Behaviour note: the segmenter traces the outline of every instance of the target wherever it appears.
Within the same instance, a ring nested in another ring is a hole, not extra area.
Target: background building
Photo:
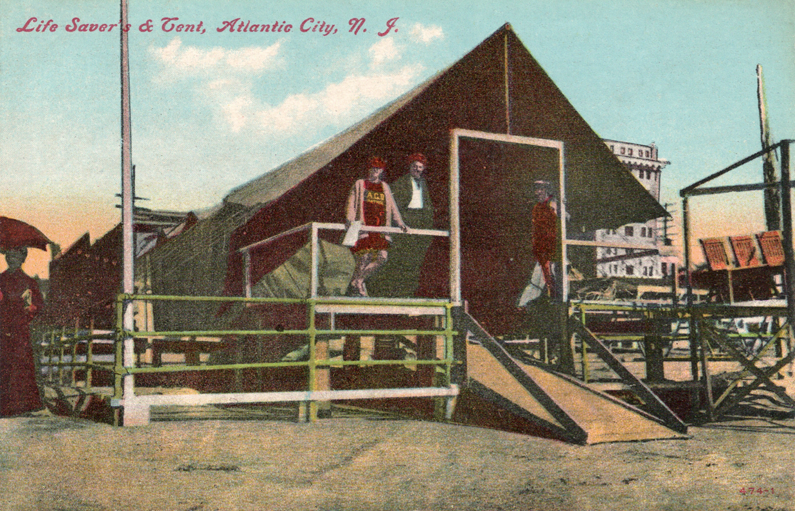
[[[656,279],[665,278],[672,274],[674,264],[660,254],[665,252],[664,247],[671,242],[666,240],[665,219],[655,219],[644,223],[627,224],[615,229],[602,229],[595,232],[595,240],[616,243],[625,243],[648,248],[631,249],[609,248],[597,248],[596,253],[597,262],[596,267],[598,277],[626,277]],[[662,169],[671,162],[658,157],[658,150],[654,143],[647,145],[604,139],[604,142],[617,157],[652,196],[659,203]]]

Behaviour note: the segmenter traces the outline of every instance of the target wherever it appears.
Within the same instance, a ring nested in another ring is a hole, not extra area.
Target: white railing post
[[[318,259],[319,254],[318,239],[318,226],[314,221],[311,225],[311,267],[310,290],[310,298],[316,298],[318,289],[318,268],[319,264]]]

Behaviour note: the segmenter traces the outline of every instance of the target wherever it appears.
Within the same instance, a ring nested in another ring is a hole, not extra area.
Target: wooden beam
[[[654,244],[647,244],[643,245],[630,243],[625,243],[606,241],[580,240],[567,239],[566,242],[567,245],[592,247],[611,248],[642,250],[649,250]]]
[[[759,351],[750,361],[752,364],[756,364],[764,353],[776,340],[780,339],[783,333],[787,331],[789,324],[785,324],[766,342]],[[714,407],[719,407],[724,400],[730,395],[732,391],[743,379],[751,374],[746,368],[736,378],[716,401],[715,399]]]
[[[782,242],[785,259],[786,298],[788,319],[791,331],[791,337],[795,336],[795,255],[793,247],[793,231],[790,176],[790,146],[791,140],[784,140],[781,149],[781,205],[782,227]]]
[[[720,407],[715,413],[716,417],[720,417],[740,402],[743,398],[749,394],[763,383],[763,379],[757,378],[752,384],[742,387],[731,399],[727,399],[723,406]],[[777,373],[793,360],[795,357],[795,351],[791,351],[787,356],[765,371],[763,371],[768,378]]]
[[[702,179],[691,185],[680,190],[680,197],[684,198],[690,196],[692,191],[700,186],[721,176],[765,154],[778,148],[784,143],[790,141],[783,141],[778,143],[751,155],[729,166]]]
[[[660,252],[654,248],[649,250],[644,250],[644,251],[618,255],[596,260],[596,264],[612,262],[623,260],[634,259],[648,256],[652,255],[656,255]]]
[[[757,77],[757,88],[760,125],[761,146],[763,150],[769,148],[771,139],[769,124],[767,116],[767,107],[765,95],[764,83],[762,65],[756,65]],[[766,187],[764,195],[764,208],[766,220],[766,226],[768,231],[772,231],[779,230],[781,221],[779,191],[772,187]],[[763,159],[763,182],[774,186],[777,180],[774,157],[774,153],[768,152]]]
[[[712,391],[711,374],[710,376],[707,352],[707,343],[705,338],[702,334],[700,337],[700,349],[701,363],[703,378],[703,384],[707,400],[707,417],[710,422],[714,420],[714,403]]]
[[[574,441],[583,442],[587,439],[587,432],[569,416],[554,399],[553,399],[525,372],[521,368],[505,349],[484,330],[480,324],[460,307],[454,309],[457,331],[469,331],[482,345],[509,373],[515,379],[562,425]]]
[[[575,434],[559,426],[533,414],[496,392],[476,380],[470,380],[466,388],[476,395],[517,416],[533,422],[546,429],[571,442],[576,443],[584,444],[587,439],[586,436],[582,436]]]
[[[459,176],[460,172],[459,151],[459,135],[458,130],[452,130],[450,136],[450,166],[449,201],[450,221],[449,225],[450,235],[450,267],[449,271],[450,299],[455,304],[462,304],[461,277],[461,258],[460,215]]]
[[[727,402],[721,409],[720,414],[724,413],[739,403],[740,400],[761,384],[763,384],[792,407],[795,408],[795,401],[787,394],[785,389],[774,384],[769,378],[780,369],[766,371],[757,367],[752,363],[735,348],[723,340],[721,334],[709,326],[702,324],[702,332],[706,333],[723,348],[725,349],[748,370],[758,378],[749,386],[742,388],[735,397]],[[777,367],[783,361],[788,361],[795,357],[795,352],[791,352],[788,356],[773,367]],[[716,411],[716,416],[720,415]],[[782,368],[786,363],[781,365]]]
[[[645,403],[651,413],[661,420],[670,428],[682,433],[686,433],[687,427],[665,404],[653,391],[627,369],[591,331],[575,318],[571,318],[569,322],[571,330],[577,331],[595,352]]]
[[[745,185],[735,185],[711,187],[695,189],[689,192],[687,196],[711,195],[715,194],[730,193],[750,191],[775,189],[781,184],[777,181],[769,183],[761,183]],[[790,185],[795,187],[795,182],[791,180]],[[767,229],[770,230],[779,230],[777,229]]]

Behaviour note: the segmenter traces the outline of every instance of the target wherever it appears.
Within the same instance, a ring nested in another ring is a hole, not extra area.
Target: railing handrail
[[[333,296],[327,297],[288,298],[272,297],[216,296],[166,295],[132,294],[119,293],[117,297],[117,302],[124,301],[196,301],[229,302],[273,303],[290,304],[345,304],[368,305],[396,305],[416,307],[438,307],[443,304],[452,305],[449,299],[443,298],[424,298],[420,299],[412,298],[383,298],[373,297],[369,298]]]
[[[342,223],[310,222],[300,226],[287,230],[265,239],[250,244],[238,249],[238,253],[244,253],[282,238],[303,231],[307,231],[315,227],[320,230],[334,230],[343,231],[347,229],[346,225]],[[361,225],[360,232],[402,233],[410,235],[421,235],[443,237],[450,237],[449,230],[427,229],[418,229],[409,227],[405,233],[400,227],[373,226]]]

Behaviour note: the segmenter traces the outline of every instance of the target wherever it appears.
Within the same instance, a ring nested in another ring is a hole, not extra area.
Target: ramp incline
[[[467,343],[467,389],[479,397],[496,405],[551,432],[555,436],[576,443],[589,444],[606,442],[685,438],[684,434],[668,427],[658,418],[604,393],[591,389],[573,378],[552,372],[542,367],[520,362],[511,357],[500,344],[484,331],[476,321],[467,314],[462,314],[463,324],[458,330],[470,332],[479,344]]]

